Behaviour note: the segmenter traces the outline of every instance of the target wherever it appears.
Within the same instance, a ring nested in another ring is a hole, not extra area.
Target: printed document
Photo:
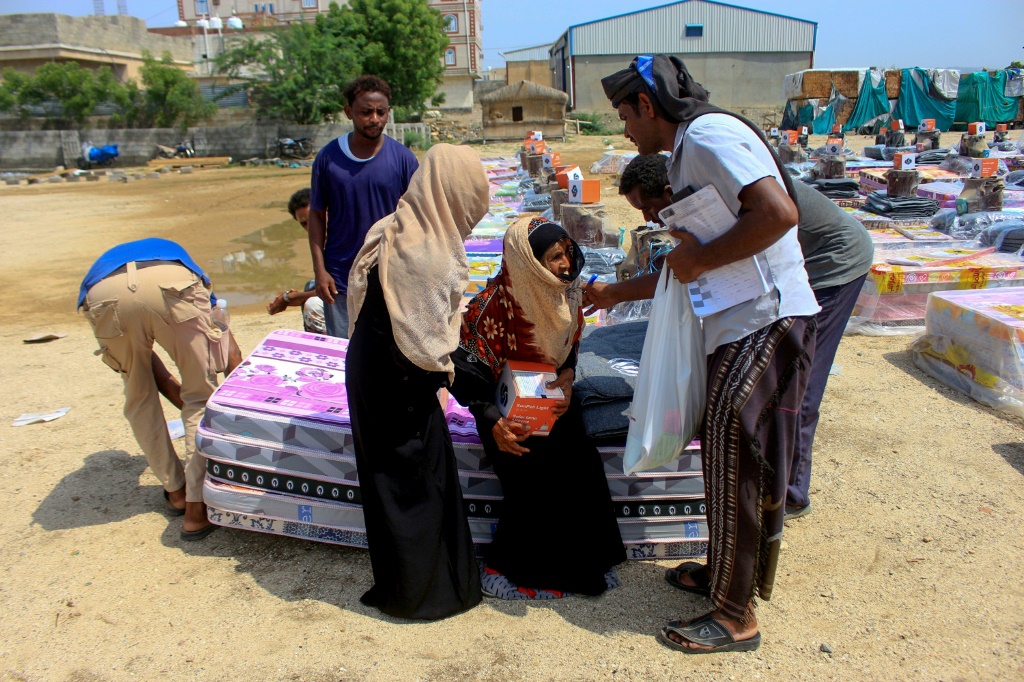
[[[720,312],[769,292],[771,288],[765,276],[767,265],[756,257],[750,257],[707,272],[686,286],[696,314],[701,317]],[[713,185],[709,185],[664,209],[659,214],[666,226],[690,232],[702,243],[708,243],[733,227],[737,220]]]

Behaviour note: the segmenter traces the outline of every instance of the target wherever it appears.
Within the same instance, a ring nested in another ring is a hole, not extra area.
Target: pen
[[[586,287],[583,288],[585,288],[589,287],[591,285],[597,280],[598,276],[598,275],[595,274],[590,277]]]

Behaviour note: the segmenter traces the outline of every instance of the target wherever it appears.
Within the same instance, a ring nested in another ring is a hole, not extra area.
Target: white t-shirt
[[[354,154],[351,150],[349,143],[349,136],[353,133],[348,133],[337,138],[339,146],[344,154],[353,161],[359,163],[365,163],[375,158],[372,156],[368,158],[360,158],[354,155]]]
[[[669,178],[673,191],[677,192],[689,187],[696,191],[710,184],[714,185],[732,212],[738,215],[741,205],[738,195],[743,188],[765,177],[772,176],[784,187],[781,174],[770,152],[759,138],[746,124],[727,114],[705,114],[687,125],[678,126],[674,150],[669,165]],[[820,309],[808,281],[795,224],[784,236],[758,256],[768,264],[768,280],[773,289],[768,293],[724,311],[703,318],[706,351],[710,355],[719,346],[736,341],[784,317],[815,315]]]

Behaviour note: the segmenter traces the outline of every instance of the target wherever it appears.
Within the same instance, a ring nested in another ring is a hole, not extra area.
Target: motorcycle
[[[111,167],[119,155],[118,144],[108,145],[97,147],[93,146],[91,142],[86,142],[82,144],[82,154],[77,160],[78,167],[83,170],[89,170],[95,165],[103,167]]]
[[[160,158],[192,158],[196,155],[194,149],[191,143],[186,140],[174,147],[170,147],[157,144],[157,156]]]
[[[276,155],[278,158],[299,159],[304,160],[313,158],[315,154],[315,150],[313,144],[313,138],[308,137],[296,139],[285,137],[279,138],[276,142]]]

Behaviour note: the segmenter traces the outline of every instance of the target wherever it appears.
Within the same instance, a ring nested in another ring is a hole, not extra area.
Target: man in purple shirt
[[[353,131],[332,141],[319,151],[312,168],[310,209],[308,219],[308,232],[316,283],[316,294],[323,300],[327,334],[347,339],[349,325],[346,299],[349,271],[370,227],[381,218],[393,213],[418,165],[416,158],[406,147],[382,133],[389,116],[391,90],[387,83],[375,76],[365,74],[346,86],[345,95],[349,104],[344,111],[353,123]]]

